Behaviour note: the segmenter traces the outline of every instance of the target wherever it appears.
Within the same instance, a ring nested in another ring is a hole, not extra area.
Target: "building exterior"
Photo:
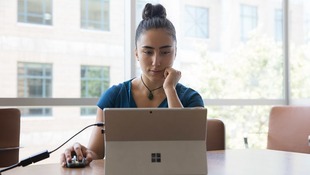
[[[125,27],[125,13],[126,7],[124,1],[118,0],[73,0],[69,1],[55,0],[24,0],[8,1],[0,0],[0,74],[1,83],[0,90],[0,98],[67,98],[71,99],[80,98],[97,98],[109,87],[125,80],[125,63],[124,59],[126,54],[124,47],[125,39],[128,34]],[[175,25],[177,31],[178,45],[177,59],[175,66],[182,71],[183,76],[181,82],[198,90],[206,100],[213,95],[205,94],[202,87],[204,82],[198,74],[211,74],[216,70],[206,70],[202,61],[205,55],[216,63],[222,64],[226,62],[232,51],[244,45],[252,36],[265,37],[278,44],[282,50],[284,15],[281,0],[243,0],[221,1],[215,0],[173,1],[159,0],[152,3],[160,2],[167,8],[168,17]],[[95,104],[91,106],[28,106],[18,107],[23,111],[22,121],[21,146],[26,147],[21,152],[21,158],[45,148],[50,149],[55,148],[80,129],[94,121],[96,111]],[[309,2],[291,2],[290,10],[294,12],[289,14],[292,19],[291,29],[298,32],[291,33],[290,40],[296,45],[309,45],[310,37],[310,27]],[[135,5],[137,15],[136,20],[140,20],[141,11],[146,1],[138,0]],[[91,131],[86,131],[77,139],[86,145]],[[275,98],[283,98],[283,88],[269,87],[277,90]],[[245,98],[247,94],[238,95],[230,93],[222,96],[232,98]],[[58,160],[57,151],[54,157],[46,162]],[[283,75],[279,74],[275,77],[283,79]],[[228,74],[224,72],[218,76],[225,76]],[[214,98],[222,98],[221,94]],[[207,81],[208,86],[213,81]],[[257,98],[257,96],[251,96],[248,98]],[[282,60],[277,60],[279,65]],[[238,64],[237,60],[234,64]]]

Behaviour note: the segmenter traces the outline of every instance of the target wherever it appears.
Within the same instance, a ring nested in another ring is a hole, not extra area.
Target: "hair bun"
[[[142,15],[142,19],[145,20],[150,19],[156,17],[162,18],[166,18],[166,10],[161,4],[153,5],[149,3],[147,3],[144,8]]]

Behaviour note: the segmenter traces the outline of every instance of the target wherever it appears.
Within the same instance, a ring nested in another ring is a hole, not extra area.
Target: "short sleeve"
[[[102,109],[107,108],[119,108],[132,107],[136,107],[136,105],[131,95],[131,80],[129,80],[114,86],[110,87],[107,91],[102,94],[97,103],[97,106]]]
[[[200,94],[196,91],[190,88],[188,88],[181,84],[178,84],[176,88],[179,98],[184,108],[185,107],[204,107],[204,103],[202,98]]]
[[[111,87],[108,90],[103,93],[99,99],[98,103],[97,101],[97,106],[102,109],[106,108],[110,108],[115,107],[115,102],[116,102],[115,100],[119,95],[121,87],[121,85],[115,85]]]

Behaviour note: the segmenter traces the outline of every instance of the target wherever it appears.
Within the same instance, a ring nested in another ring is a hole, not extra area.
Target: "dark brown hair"
[[[143,12],[142,13],[142,20],[139,24],[136,31],[135,40],[135,45],[137,48],[137,41],[142,33],[144,33],[144,32],[154,28],[162,28],[166,29],[169,34],[171,35],[175,42],[176,42],[176,33],[175,28],[171,21],[166,18],[166,10],[161,4],[153,5],[149,3],[147,3],[144,8]]]

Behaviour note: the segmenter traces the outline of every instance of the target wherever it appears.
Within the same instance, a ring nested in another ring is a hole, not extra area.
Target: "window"
[[[52,64],[31,63],[19,62],[18,65],[18,97],[22,97],[23,98],[28,97],[39,98],[52,97]],[[22,115],[27,116],[40,116],[51,115],[51,109],[49,108],[24,108],[22,111]]]
[[[245,41],[249,39],[251,33],[255,28],[256,30],[258,18],[257,9],[257,7],[248,5],[243,5],[243,4],[239,7],[241,8],[240,11],[241,15],[240,13],[241,22],[240,31],[241,41]]]
[[[310,13],[308,12],[306,13],[305,14],[304,28],[305,32],[305,42],[309,44],[310,42]]]
[[[28,23],[37,24],[48,25],[52,25],[53,20],[52,5],[52,0],[18,0],[18,22]]]
[[[310,45],[309,41],[310,31],[310,26],[309,22],[310,18],[310,4],[308,0],[302,0],[298,1],[290,1],[290,5],[292,9],[290,12],[289,31],[289,43],[291,47],[289,48],[290,70],[290,80],[291,78],[290,86],[291,100],[297,104],[301,103],[303,105],[309,105],[309,103],[306,99],[310,100],[310,93],[309,89],[310,83],[310,79],[308,73],[310,69]]]
[[[282,9],[276,9],[275,12],[275,40],[279,42],[282,42],[283,38],[283,13]]]
[[[81,97],[84,98],[89,98],[100,97],[100,96],[103,92],[109,88],[110,84],[110,76],[109,67],[95,66],[81,66]],[[96,114],[96,108],[81,108],[81,115],[92,115]]]
[[[307,73],[310,69],[309,41],[310,11],[310,0],[272,0],[268,1],[254,0],[220,1],[216,0],[200,1],[188,1],[154,0],[151,2],[163,4],[166,8],[168,17],[176,27],[178,43],[177,58],[173,67],[182,71],[180,82],[198,91],[202,96],[208,109],[208,118],[220,118],[226,123],[227,137],[227,148],[244,148],[243,137],[245,133],[249,136],[249,148],[265,148],[269,109],[274,105],[308,105],[310,96],[310,78]],[[126,80],[138,71],[132,71],[139,63],[135,61],[131,48],[127,49],[126,44],[133,41],[134,35],[125,28],[135,19],[127,20],[128,11],[137,13],[137,24],[141,19],[141,12],[147,0],[128,1],[60,0],[56,1],[48,0],[5,0],[5,10],[0,12],[4,16],[0,21],[6,27],[0,27],[0,79],[2,80],[0,88],[0,107],[16,106],[21,109],[27,107],[27,111],[22,113],[23,118],[21,132],[21,143],[24,147],[20,152],[20,157],[28,157],[33,151],[26,148],[46,149],[48,147],[56,147],[83,127],[95,121],[95,115],[91,116],[92,112],[80,110],[85,107],[96,107],[98,89],[105,85],[97,83],[95,89],[90,88],[87,76],[82,81],[82,69],[108,69],[109,74],[108,79],[101,80],[113,85]],[[41,76],[34,86],[27,69],[31,70],[50,71],[50,76]],[[185,18],[188,13],[187,8],[192,8],[193,14],[201,14],[206,20],[189,21],[188,27]],[[87,145],[91,130],[87,130],[75,140]],[[29,24],[53,25],[57,23],[57,27],[38,27],[34,25],[16,25],[16,21],[24,23],[24,19]],[[109,16],[94,18],[94,10]],[[283,34],[278,33],[281,15],[283,21]],[[193,35],[197,33],[208,33],[208,39]],[[58,156],[45,160],[51,163],[58,162]],[[102,32],[100,26],[105,23],[109,32]],[[30,11],[40,14],[40,18],[32,18]],[[285,36],[282,42],[275,41],[281,35]],[[194,30],[188,32],[194,36],[185,35],[190,26]],[[89,32],[88,28],[101,31],[99,32]],[[31,116],[47,116],[51,118],[41,117],[31,118]],[[100,23],[88,23],[87,21],[98,21]],[[81,30],[83,23],[86,30]],[[290,11],[283,7],[284,3]],[[276,11],[281,9],[282,15]],[[286,41],[287,29],[289,37]],[[36,19],[37,23],[30,21]],[[129,64],[128,60],[134,60]]]
[[[206,8],[201,7],[197,7],[186,5],[188,6],[185,6],[184,20],[185,20],[184,28],[184,32],[185,36],[189,37],[204,38],[208,38],[209,36],[209,28],[208,24],[209,18],[209,10]]]
[[[109,0],[81,0],[81,27],[85,29],[108,31],[110,30],[110,24],[109,19],[110,21],[110,11]]]
[[[0,24],[5,24],[0,27],[0,79],[3,80],[0,87],[0,107],[16,107],[22,110],[21,144],[24,148],[20,152],[20,157],[28,157],[36,150],[58,147],[62,142],[87,125],[94,122],[96,116],[91,114],[91,110],[82,111],[82,108],[96,107],[99,96],[103,93],[107,86],[123,81],[125,76],[124,63],[125,24],[124,19],[125,6],[124,1],[93,1],[88,1],[89,8],[85,8],[86,1],[76,0],[36,0],[26,1],[16,0],[2,1],[1,5],[5,4],[0,13]],[[50,26],[22,24],[16,25],[18,21],[18,14],[23,15],[24,11],[19,9],[28,8],[27,15],[29,16],[29,9],[41,10],[41,8],[29,6],[35,2],[51,9],[51,21],[54,26]],[[90,86],[93,82],[87,81],[96,76],[85,76],[82,84],[81,73],[82,67],[88,67],[86,72],[93,72],[93,68],[106,72],[97,76],[98,80],[103,81],[95,90]],[[101,22],[95,26],[106,25],[107,32],[88,30],[93,29],[93,25],[81,31],[81,19]],[[80,134],[75,140],[87,146],[91,129]],[[104,14],[104,18],[96,18],[92,15],[86,16],[80,12],[83,8],[88,13],[94,14],[94,9]],[[57,156],[48,159],[43,162],[56,162]],[[109,21],[113,21],[115,28],[111,28]],[[100,2],[105,5],[99,7]],[[99,93],[99,89],[104,90]]]

